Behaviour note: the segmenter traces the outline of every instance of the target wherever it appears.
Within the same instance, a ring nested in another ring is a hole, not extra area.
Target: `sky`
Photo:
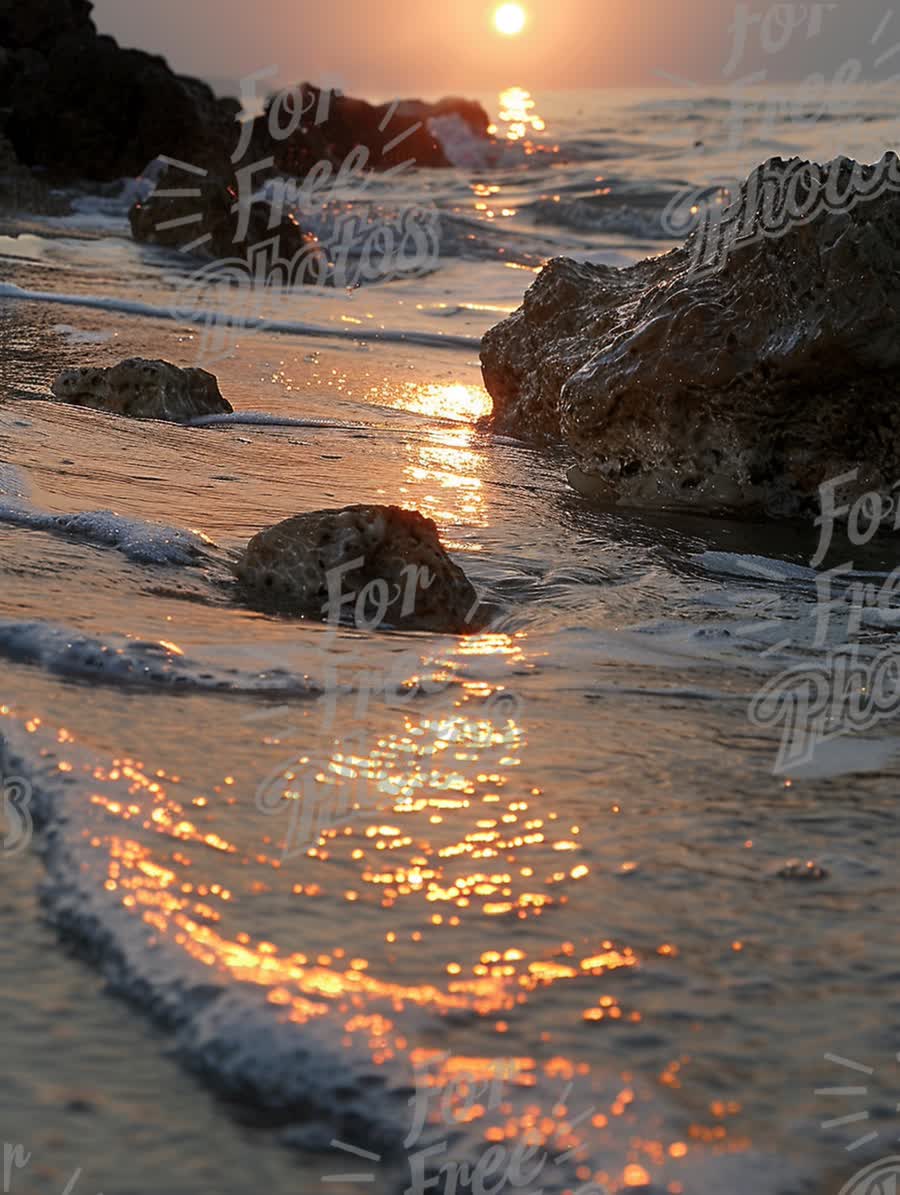
[[[496,32],[491,21],[499,0],[250,0],[97,0],[94,15],[99,31],[114,35],[121,44],[163,54],[177,71],[209,79],[233,81],[268,66],[278,66],[277,85],[309,80],[372,99],[453,94],[479,95],[513,85],[539,90],[665,86],[664,71],[701,84],[729,82],[724,73],[737,54],[736,10],[758,18],[749,24],[730,78],[762,70],[770,80],[802,81],[818,70],[829,80],[846,61],[858,58],[864,78],[882,78],[900,69],[900,55],[876,66],[876,59],[900,40],[900,12],[889,21],[887,0],[834,0],[830,3],[715,0],[521,0],[529,18],[523,35],[507,39]],[[887,19],[880,40],[873,46],[872,37]]]

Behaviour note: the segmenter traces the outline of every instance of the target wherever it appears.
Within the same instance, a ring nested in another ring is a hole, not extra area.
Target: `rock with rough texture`
[[[233,210],[238,198],[237,190],[218,179],[193,177],[186,185],[184,174],[168,168],[161,173],[154,191],[146,198],[135,203],[129,213],[132,235],[136,241],[189,250],[195,255],[223,259],[242,257],[255,246],[278,238],[278,255],[290,261],[307,246],[297,218],[287,211],[275,228],[270,228],[271,205],[265,200],[256,200],[251,204],[246,234],[239,240],[239,214]],[[172,195],[165,192],[192,190],[193,195]]]
[[[625,269],[553,259],[531,286],[520,309],[484,337],[481,356],[485,383],[494,400],[494,427],[536,441],[565,441],[577,460],[569,480],[588,495],[619,504],[794,515],[817,510],[819,485],[858,468],[858,476],[840,491],[845,502],[871,490],[887,495],[900,476],[900,406],[896,382],[900,343],[900,164],[892,154],[876,167],[860,167],[845,159],[826,168],[776,159],[755,171],[742,187],[743,210],[766,189],[804,176],[821,189],[828,170],[845,193],[855,173],[862,187],[871,186],[876,169],[898,181],[891,189],[875,190],[848,210],[818,210],[806,224],[788,224],[778,236],[737,241],[714,271],[696,271],[697,230],[680,249]]]
[[[110,368],[86,368],[66,370],[60,373],[53,385],[53,394],[60,401],[139,419],[183,422],[199,416],[232,413],[233,408],[220,394],[215,376],[201,369],[194,368],[182,369],[163,361],[155,360],[130,359]]]
[[[259,606],[321,621],[347,621],[374,628],[380,625],[460,634],[470,628],[478,597],[461,568],[452,562],[442,546],[434,522],[419,513],[392,506],[355,505],[339,510],[323,510],[297,516],[255,535],[234,569],[243,591]]]

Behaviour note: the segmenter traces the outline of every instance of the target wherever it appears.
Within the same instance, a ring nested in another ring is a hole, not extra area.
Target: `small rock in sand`
[[[299,515],[254,536],[234,569],[244,591],[263,607],[323,621],[355,621],[357,626],[374,629],[382,625],[460,634],[469,629],[478,597],[462,569],[451,560],[442,546],[434,522],[417,512],[393,506],[359,505],[336,510],[325,510]]]
[[[161,360],[130,359],[110,368],[85,368],[66,370],[59,374],[51,389],[58,401],[141,419],[183,422],[199,416],[232,413],[233,409],[220,393],[216,377],[202,369],[192,368],[182,369]]]

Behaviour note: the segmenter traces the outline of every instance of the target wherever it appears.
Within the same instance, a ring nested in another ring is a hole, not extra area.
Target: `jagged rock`
[[[201,369],[194,368],[182,369],[163,361],[156,360],[130,359],[110,368],[86,368],[66,370],[59,374],[52,387],[54,397],[63,402],[136,418],[182,422],[199,416],[232,412],[233,408],[220,394],[215,376]]]
[[[97,36],[87,0],[0,0],[0,43],[17,51],[0,78],[0,86],[11,109],[7,131],[21,161],[29,166],[45,166],[57,180],[84,179],[107,181],[136,174],[159,153],[217,170],[228,160],[235,137],[235,118],[240,106],[235,100],[218,100],[206,83],[174,74],[163,59],[137,50],[122,50],[111,36]]]
[[[808,223],[787,223],[779,235],[736,242],[716,270],[695,270],[698,230],[683,247],[623,270],[555,258],[531,286],[520,309],[484,337],[481,356],[485,383],[494,400],[494,427],[533,440],[564,440],[577,460],[569,480],[587,494],[628,506],[673,506],[792,515],[818,509],[818,485],[858,467],[858,478],[840,491],[846,501],[873,489],[886,496],[900,476],[900,413],[896,377],[900,343],[900,161],[891,153],[876,167],[859,167],[844,158],[826,167],[775,158],[750,175],[725,224],[749,213],[756,220],[781,189],[801,204],[820,195],[829,178],[843,194],[854,180],[870,194],[845,211],[809,204]],[[879,177],[893,180],[889,189],[874,187]]]
[[[257,200],[251,205],[247,235],[241,241],[237,240],[239,215],[233,209],[237,201],[239,191],[218,179],[187,177],[182,173],[169,169],[162,172],[152,193],[145,199],[135,203],[128,214],[134,240],[182,249],[204,240],[191,251],[196,254],[216,258],[244,257],[248,249],[278,237],[279,256],[291,261],[307,244],[297,219],[288,211],[274,229],[269,228],[271,206],[266,200]],[[194,190],[197,195],[168,197],[165,192],[172,190]],[[201,221],[172,226],[173,222],[181,221],[201,215]]]
[[[163,58],[137,50],[120,48],[113,37],[97,34],[89,0],[0,0],[0,105],[11,108],[7,131],[22,164],[50,170],[54,181],[89,180],[110,181],[137,174],[159,154],[205,168],[210,176],[233,182],[231,156],[240,138],[237,120],[242,105],[235,99],[219,99],[205,82],[174,74]],[[280,172],[301,176],[320,160],[339,164],[358,145],[370,149],[369,166],[380,170],[412,158],[421,166],[450,164],[429,125],[430,118],[456,114],[479,136],[486,136],[489,120],[479,104],[451,98],[433,106],[410,100],[389,112],[389,105],[375,106],[335,94],[325,123],[316,123],[319,90],[305,86],[302,100],[317,109],[287,140],[269,134],[269,113],[255,121],[246,163],[275,158],[272,174]],[[391,147],[390,143],[406,131],[410,136]],[[288,110],[278,128],[286,127],[292,116]]]
[[[244,591],[257,605],[321,621],[355,620],[357,625],[397,627],[459,633],[469,629],[478,598],[462,569],[451,561],[441,543],[434,522],[418,513],[393,506],[358,505],[339,510],[323,510],[296,516],[253,537],[235,568],[237,578]]]

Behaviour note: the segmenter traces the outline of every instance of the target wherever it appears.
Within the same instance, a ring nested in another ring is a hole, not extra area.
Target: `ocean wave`
[[[743,578],[750,578],[774,582],[797,581],[815,582],[818,576],[817,571],[809,566],[752,554],[745,554],[723,551],[706,551],[691,557],[710,572]]]
[[[122,516],[112,511],[92,511],[69,514],[54,514],[34,508],[29,499],[28,481],[19,470],[7,465],[0,472],[0,522],[33,530],[69,536],[100,546],[113,547],[135,563],[167,565],[189,565],[199,563],[216,545],[201,533],[183,530],[163,524]]]
[[[601,205],[586,198],[554,199],[541,199],[528,206],[524,211],[531,214],[536,222],[549,224],[581,232],[625,235],[648,240],[672,240],[671,234],[664,229],[662,221],[663,202],[658,212],[622,204],[612,207],[607,204]]]
[[[11,661],[39,667],[60,676],[121,687],[186,691],[208,691],[242,695],[319,696],[321,691],[308,677],[295,674],[283,668],[255,672],[232,667],[223,667],[187,657],[173,643],[136,640],[120,635],[109,635],[101,639],[65,626],[38,621],[0,620],[0,655]]]
[[[218,1095],[251,1111],[255,1122],[281,1128],[281,1142],[297,1147],[342,1143],[368,1151],[369,1167],[353,1161],[355,1170],[411,1164],[411,1153],[436,1145],[430,1174],[451,1161],[473,1167],[487,1155],[485,1142],[510,1122],[540,1126],[534,1153],[544,1152],[539,1186],[550,1195],[577,1187],[577,1165],[620,1175],[633,1160],[634,1137],[653,1141],[678,1136],[684,1117],[653,1082],[631,1074],[627,1117],[593,1117],[596,1109],[615,1106],[624,1086],[620,1070],[554,1057],[542,1061],[511,1057],[480,1042],[479,1056],[468,1059],[446,1049],[454,1026],[487,1015],[487,983],[480,995],[446,979],[411,987],[324,958],[315,963],[244,931],[253,898],[241,890],[222,892],[221,877],[230,860],[238,877],[246,848],[209,831],[211,814],[181,797],[181,782],[135,760],[105,760],[61,732],[32,722],[26,727],[6,707],[0,710],[0,774],[18,776],[28,784],[46,878],[41,890],[45,914],[61,936],[104,975],[111,989],[172,1034],[175,1057]],[[787,1159],[757,1152],[723,1156],[697,1143],[683,1159],[662,1154],[655,1162],[654,1183],[682,1182],[683,1189],[773,1193],[797,1177]],[[484,1101],[481,1114],[472,1118],[470,1094],[458,1085],[468,1063],[474,1081],[494,1084],[502,1099]],[[410,1098],[430,1089],[427,1119],[419,1136],[412,1131],[420,1105]],[[492,986],[515,1002],[519,985],[498,979]],[[206,858],[216,862],[213,889],[202,883]],[[335,1169],[348,1166],[347,1156],[335,1158]],[[546,1112],[536,1123],[534,1105]],[[182,856],[190,845],[190,870]]]
[[[408,344],[437,348],[457,348],[470,351],[479,349],[480,339],[476,337],[395,329],[347,328],[313,324],[300,321],[287,321],[250,319],[239,323],[242,331],[264,331],[316,338]],[[84,294],[70,294],[29,290],[10,283],[0,283],[0,298],[51,303],[109,311],[172,321],[183,324],[209,325],[223,322],[223,313],[211,310],[196,311],[187,313],[123,298]]]

